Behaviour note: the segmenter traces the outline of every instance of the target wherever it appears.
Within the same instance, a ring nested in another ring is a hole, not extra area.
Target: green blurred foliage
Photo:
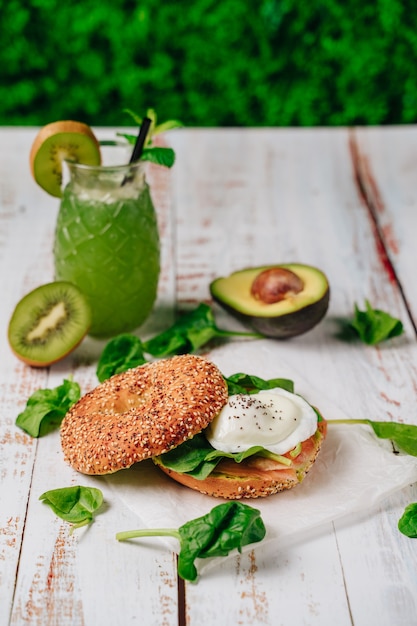
[[[0,124],[42,125],[57,119],[73,118],[95,125],[131,125],[131,118],[122,111],[128,107],[142,115],[148,107],[155,107],[160,119],[179,118],[188,126],[297,126],[417,123],[417,5],[415,0],[318,0],[152,0],[80,0],[76,2],[61,0],[0,0]]]

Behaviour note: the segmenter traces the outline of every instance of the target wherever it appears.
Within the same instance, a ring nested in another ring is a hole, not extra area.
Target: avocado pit
[[[299,276],[290,270],[283,268],[275,267],[263,271],[257,275],[251,286],[251,293],[254,298],[266,304],[272,304],[280,301],[292,295],[299,293],[304,287],[304,283]]]

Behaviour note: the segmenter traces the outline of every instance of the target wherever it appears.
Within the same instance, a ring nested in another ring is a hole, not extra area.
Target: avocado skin
[[[212,288],[213,282],[210,287],[210,291],[214,301],[218,303],[221,307],[237,319],[246,326],[251,328],[263,335],[270,338],[285,339],[297,336],[305,333],[310,330],[322,320],[328,309],[330,298],[330,288],[328,284],[325,292],[317,301],[307,305],[303,308],[280,315],[276,315],[269,317],[252,314],[243,313],[221,299],[216,295],[216,290]]]
[[[320,300],[292,313],[277,317],[268,318],[252,316],[248,318],[249,323],[255,330],[268,337],[285,339],[300,335],[310,330],[322,320],[326,313],[328,308],[330,297],[330,290],[328,289],[326,293]]]

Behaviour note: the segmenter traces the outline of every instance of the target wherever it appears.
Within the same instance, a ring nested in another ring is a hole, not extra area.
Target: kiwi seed
[[[17,357],[29,365],[37,367],[47,366],[63,358],[76,348],[87,333],[91,324],[91,312],[88,304],[82,292],[74,285],[68,282],[58,281],[46,284],[37,288],[26,295],[17,305],[10,320],[8,330],[8,339],[12,350]]]

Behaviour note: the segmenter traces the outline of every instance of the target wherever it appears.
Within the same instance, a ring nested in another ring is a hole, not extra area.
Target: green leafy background
[[[412,0],[310,0],[141,0],[82,0],[75,2],[64,0],[0,0],[0,125],[41,125],[57,119],[74,118],[95,125],[131,125],[131,120],[122,110],[128,107],[143,114],[149,106],[156,108],[160,119],[177,118],[188,126],[290,126],[402,124],[417,122],[417,4]]]

